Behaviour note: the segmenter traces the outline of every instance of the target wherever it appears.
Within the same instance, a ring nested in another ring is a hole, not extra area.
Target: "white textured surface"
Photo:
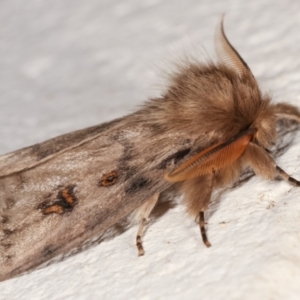
[[[70,131],[106,121],[128,113],[148,97],[157,93],[157,79],[155,71],[160,68],[161,58],[176,55],[176,49],[192,49],[196,41],[201,41],[211,56],[214,29],[222,12],[226,12],[226,31],[229,38],[245,59],[265,90],[270,90],[276,101],[285,101],[299,106],[300,94],[300,5],[298,0],[274,1],[212,1],[106,0],[68,1],[9,0],[1,2],[0,17],[0,104],[0,152],[5,153]],[[169,210],[149,227],[144,239],[146,257],[137,258],[134,240],[137,228],[132,228],[117,237],[65,261],[21,277],[0,283],[0,299],[238,299],[300,299],[300,190],[282,182],[267,182],[254,177],[238,188],[224,193],[220,202],[209,210],[208,234],[213,247],[206,249],[201,242],[197,225],[185,215],[183,206],[178,206]],[[279,165],[296,178],[300,179],[300,133],[298,133],[288,151],[278,159]]]

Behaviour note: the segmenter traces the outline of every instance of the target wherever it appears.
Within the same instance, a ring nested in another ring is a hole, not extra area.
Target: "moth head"
[[[259,112],[256,118],[251,127],[256,129],[256,132],[254,136],[254,142],[261,146],[265,148],[267,148],[272,145],[275,141],[276,137],[276,126],[277,120],[276,116],[273,111],[272,106],[269,105],[269,101],[266,101],[266,103],[263,102],[263,103],[265,107],[262,107]]]

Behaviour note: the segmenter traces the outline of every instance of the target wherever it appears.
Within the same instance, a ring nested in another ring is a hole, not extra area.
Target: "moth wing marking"
[[[193,139],[186,140],[179,135],[162,134],[158,140],[149,138],[152,133],[149,127],[141,123],[129,126],[125,121],[123,127],[118,125],[97,135],[93,140],[64,150],[50,159],[38,164],[33,168],[23,169],[19,172],[0,177],[0,281],[19,275],[55,258],[59,255],[66,257],[102,240],[105,230],[139,207],[148,199],[156,193],[169,188],[171,184],[165,180],[161,180],[166,172],[170,172],[173,167],[177,167],[184,157],[190,157],[189,151],[182,153],[183,144],[187,147],[199,148],[199,143],[195,144]],[[57,210],[49,211],[47,215],[43,208],[60,203],[60,197],[64,196],[65,201],[68,195],[60,194],[66,188],[72,186],[72,194],[74,184],[74,196],[77,200],[76,204],[72,210],[65,209],[60,215]],[[175,150],[181,154],[170,156]],[[25,253],[23,249],[29,249]]]

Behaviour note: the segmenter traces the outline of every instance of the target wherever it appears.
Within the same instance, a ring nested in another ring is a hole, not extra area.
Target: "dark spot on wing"
[[[135,179],[129,183],[127,187],[125,187],[125,192],[128,193],[133,193],[137,192],[142,189],[150,185],[151,181],[148,179],[144,177],[140,177],[136,179]]]
[[[15,204],[15,200],[13,198],[9,197],[5,199],[5,210],[11,209]]]
[[[1,215],[1,223],[4,224],[8,223],[9,219],[8,217],[3,215],[2,217]]]
[[[75,185],[70,185],[66,187],[61,189],[57,194],[55,201],[53,203],[49,203],[49,200],[47,200],[42,203],[37,208],[42,210],[43,214],[53,214],[51,213],[62,214],[72,211],[74,207],[78,202],[78,200],[75,194]]]
[[[54,245],[47,245],[42,251],[42,256],[47,257],[52,255],[58,248],[53,246]]]
[[[12,235],[14,232],[14,230],[7,229],[3,229],[3,233],[6,235]]]
[[[184,157],[190,153],[191,149],[192,148],[185,148],[187,149],[182,149],[178,151],[177,152],[172,154],[163,160],[158,164],[157,168],[161,170],[161,169],[165,169],[173,162],[175,165],[183,159],[184,159]]]
[[[8,249],[14,244],[10,243],[3,243],[0,245],[4,248]]]
[[[99,186],[103,186],[106,187],[114,185],[116,183],[119,176],[118,172],[114,170],[114,171],[109,172],[103,175],[100,180],[99,182]]]
[[[41,160],[53,154],[54,154],[60,150],[58,149],[52,148],[54,149],[50,149],[40,150],[37,152],[38,160]]]
[[[124,141],[119,141],[123,146],[123,153],[119,160],[120,162],[127,163],[135,157],[136,157],[137,153],[134,146],[131,142],[127,140],[122,140]]]
[[[120,168],[123,175],[124,173],[124,179],[127,180],[131,179],[137,172],[137,167],[125,165],[120,165]]]

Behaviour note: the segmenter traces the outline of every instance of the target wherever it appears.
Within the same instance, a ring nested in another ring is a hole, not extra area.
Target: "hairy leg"
[[[242,158],[245,160],[247,164],[251,166],[256,174],[264,178],[269,179],[273,179],[277,176],[279,176],[283,179],[286,180],[295,186],[300,186],[300,182],[289,175],[277,165],[273,158],[268,154],[266,150],[253,143],[250,143],[244,153]]]
[[[159,196],[158,192],[151,197],[139,208],[135,211],[135,218],[139,223],[139,227],[136,238],[136,244],[138,251],[138,256],[143,256],[145,252],[142,243],[142,237],[144,228],[150,214],[158,200]]]
[[[193,215],[199,218],[199,224],[201,236],[204,244],[208,247],[212,246],[209,242],[206,234],[204,214],[206,210],[211,199],[211,196],[214,184],[214,175],[212,174],[210,175],[206,175],[198,177],[185,181],[182,186],[182,191],[184,195],[184,201],[187,207],[188,212]]]

